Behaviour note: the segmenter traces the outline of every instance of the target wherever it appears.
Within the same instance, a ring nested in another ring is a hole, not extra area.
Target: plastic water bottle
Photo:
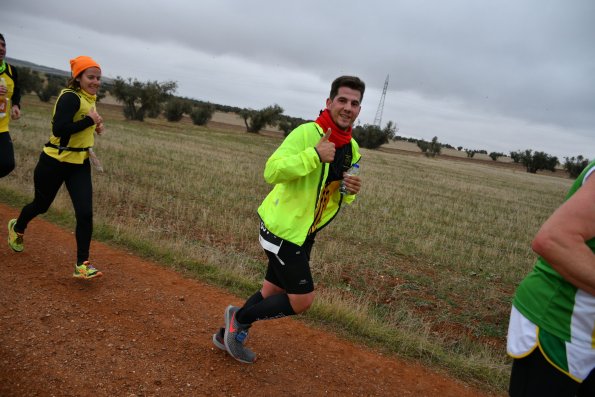
[[[5,95],[0,95],[0,118],[5,118],[8,105],[7,97],[6,99]],[[7,88],[6,82],[4,78],[0,76],[0,86]]]
[[[347,170],[346,174],[349,175],[358,175],[360,171],[360,169],[359,164],[355,164]],[[343,179],[341,182],[340,191],[342,195],[350,194],[347,190]]]
[[[88,150],[89,158],[90,161],[97,171],[101,172],[105,171],[99,159],[95,153],[92,147],[91,146]]]

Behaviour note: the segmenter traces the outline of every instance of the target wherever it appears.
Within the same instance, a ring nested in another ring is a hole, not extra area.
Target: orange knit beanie
[[[96,67],[101,69],[98,63],[90,57],[86,56],[79,56],[75,58],[70,60],[71,70],[73,77],[78,77],[80,73],[87,69],[91,67]]]

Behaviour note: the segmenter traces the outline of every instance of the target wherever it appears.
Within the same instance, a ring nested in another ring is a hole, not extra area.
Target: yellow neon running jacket
[[[264,172],[264,177],[267,182],[275,186],[258,208],[258,212],[267,229],[276,235],[299,246],[303,245],[306,237],[328,224],[338,212],[343,201],[349,203],[355,199],[355,195],[349,195],[341,196],[339,189],[341,181],[334,181],[326,185],[329,171],[329,164],[321,162],[315,147],[323,135],[322,128],[313,121],[299,126],[290,133],[267,161]],[[361,157],[358,144],[353,138],[351,142],[352,152],[352,164],[358,163]]]

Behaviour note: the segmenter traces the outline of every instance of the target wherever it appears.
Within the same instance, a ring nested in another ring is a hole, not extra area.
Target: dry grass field
[[[363,189],[354,204],[343,209],[332,225],[319,234],[311,262],[319,298],[306,319],[345,336],[380,349],[448,369],[452,374],[497,390],[504,390],[510,365],[504,349],[510,303],[517,284],[530,269],[535,258],[529,243],[542,222],[560,204],[571,181],[565,178],[529,174],[512,164],[445,155],[432,159],[393,143],[378,150],[362,150]],[[173,124],[160,118],[134,122],[124,120],[119,106],[103,103],[97,108],[106,120],[107,134],[97,139],[96,150],[107,171],[94,174],[95,237],[195,275],[244,297],[258,287],[264,267],[264,257],[258,243],[256,209],[270,188],[261,177],[265,161],[282,140],[282,134],[271,130],[260,134],[246,134],[238,116],[218,113],[206,127],[193,126],[188,118]],[[13,127],[18,168],[0,183],[0,191],[12,205],[23,205],[32,195],[32,171],[43,143],[47,140],[51,106],[26,96],[25,117]],[[73,222],[68,195],[61,191],[52,208],[53,220],[69,226]]]

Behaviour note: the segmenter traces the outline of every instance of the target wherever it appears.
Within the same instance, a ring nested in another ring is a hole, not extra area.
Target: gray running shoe
[[[226,351],[226,348],[224,343],[225,329],[224,327],[221,327],[217,332],[213,334],[212,339],[212,341],[215,346],[216,347],[221,350]],[[233,307],[232,311],[236,311],[239,310],[239,307]],[[246,336],[243,343],[245,344],[247,342],[247,338]],[[249,330],[244,331],[247,333],[248,331]]]
[[[226,351],[226,348],[224,342],[224,338],[225,328],[221,327],[217,332],[213,334],[212,340],[214,345],[221,350]]]
[[[224,344],[227,351],[232,357],[241,362],[246,363],[254,363],[256,359],[256,355],[249,349],[244,346],[244,342],[248,335],[248,328],[250,327],[243,326],[236,321],[235,316],[239,308],[229,305],[225,311],[225,323]]]

